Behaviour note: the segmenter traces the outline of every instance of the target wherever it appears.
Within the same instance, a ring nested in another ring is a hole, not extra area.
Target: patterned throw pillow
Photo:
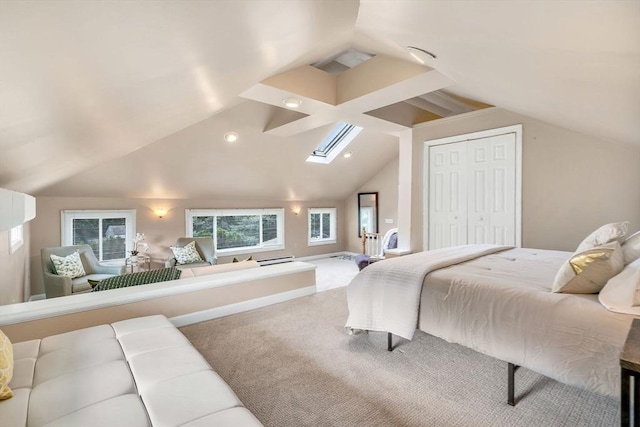
[[[195,240],[182,247],[171,247],[178,265],[186,264],[199,263],[203,262],[195,246]]]
[[[14,366],[12,345],[8,337],[0,330],[0,400],[5,400],[10,398],[14,395],[8,385],[12,378],[13,374],[13,366]]]
[[[80,277],[86,275],[83,265],[81,261],[79,252],[75,250],[75,252],[65,257],[61,257],[51,253],[50,257],[55,269],[56,274],[62,276],[66,276],[73,278]]]
[[[595,230],[580,243],[575,252],[578,253],[583,252],[592,248],[610,243],[616,241],[622,244],[627,233],[629,222],[625,220],[625,222],[612,223],[606,224]]]

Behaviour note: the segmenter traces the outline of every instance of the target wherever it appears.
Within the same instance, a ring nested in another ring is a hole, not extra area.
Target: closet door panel
[[[467,202],[466,151],[465,143],[456,143],[431,147],[429,151],[429,236],[429,248],[433,249],[465,244],[467,239]]]
[[[429,195],[428,248],[433,249],[465,244],[477,244],[486,243],[512,245],[516,245],[516,133],[509,133],[500,135],[433,146],[429,147],[428,171],[429,175]]]
[[[482,243],[488,243],[488,240],[492,240],[489,234],[490,228],[491,179],[491,149],[490,142],[487,138],[468,141],[468,152],[469,154],[467,163],[469,179],[467,183],[468,191],[468,230],[467,243],[471,244]]]
[[[489,243],[515,245],[515,199],[516,195],[515,180],[515,133],[490,137],[492,171],[490,183],[491,187],[490,222],[489,226],[491,230],[492,239]]]
[[[469,152],[468,161],[469,179],[468,186],[469,207],[468,218],[468,244],[486,243],[515,245],[515,133],[496,136],[468,141],[468,148]]]

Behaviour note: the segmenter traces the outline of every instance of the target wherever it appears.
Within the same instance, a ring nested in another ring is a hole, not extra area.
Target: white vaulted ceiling
[[[360,6],[356,29],[356,39],[362,41],[361,48],[387,45],[388,49],[379,48],[382,53],[397,51],[388,41],[400,46],[418,46],[437,53],[438,59],[427,63],[456,82],[455,93],[557,125],[608,140],[640,144],[640,1],[630,0],[597,1],[569,0],[539,1],[420,1],[362,0]]]
[[[399,93],[389,83],[412,88],[400,97],[403,111],[431,108],[428,119],[489,104],[614,142],[640,143],[640,1],[471,2],[401,1],[270,1],[0,1],[0,6],[0,186],[37,195],[152,197],[227,197],[282,199],[333,199],[348,195],[397,154],[397,141],[386,132],[412,125],[413,121],[388,123]],[[424,71],[438,73],[440,84],[391,78],[387,85],[367,91],[367,105],[352,109],[338,103],[309,112],[314,125],[290,124],[296,131],[265,133],[282,109],[271,104],[266,95],[254,95],[260,85],[352,48],[416,68],[404,46],[417,46],[437,54],[437,60],[427,58]],[[354,142],[352,163],[340,158],[331,165],[306,165],[303,158],[319,143],[332,120],[354,114],[368,124]],[[224,145],[221,135],[230,130],[241,134],[235,146]],[[444,108],[466,98],[474,101]]]

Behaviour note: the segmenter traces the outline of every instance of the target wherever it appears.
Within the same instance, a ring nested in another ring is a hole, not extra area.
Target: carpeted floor
[[[355,257],[349,256],[342,256],[340,257],[335,257],[316,259],[308,262],[317,266],[316,273],[316,286],[317,292],[320,292],[341,287],[347,286],[359,270],[355,262]]]
[[[267,426],[279,427],[296,426],[610,426],[619,425],[619,401],[564,385],[524,369],[516,372],[516,395],[519,401],[514,408],[506,404],[506,363],[494,359],[418,331],[412,342],[394,339],[395,349],[390,353],[386,351],[386,333],[348,335],[343,328],[347,313],[345,287],[255,310],[181,328],[183,332],[216,370],[229,384],[246,406]]]

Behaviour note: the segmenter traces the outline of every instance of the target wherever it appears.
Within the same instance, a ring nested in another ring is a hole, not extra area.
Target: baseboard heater
[[[294,256],[286,256],[284,257],[272,258],[268,259],[260,260],[257,261],[260,266],[263,266],[277,264],[285,263],[294,261]]]

